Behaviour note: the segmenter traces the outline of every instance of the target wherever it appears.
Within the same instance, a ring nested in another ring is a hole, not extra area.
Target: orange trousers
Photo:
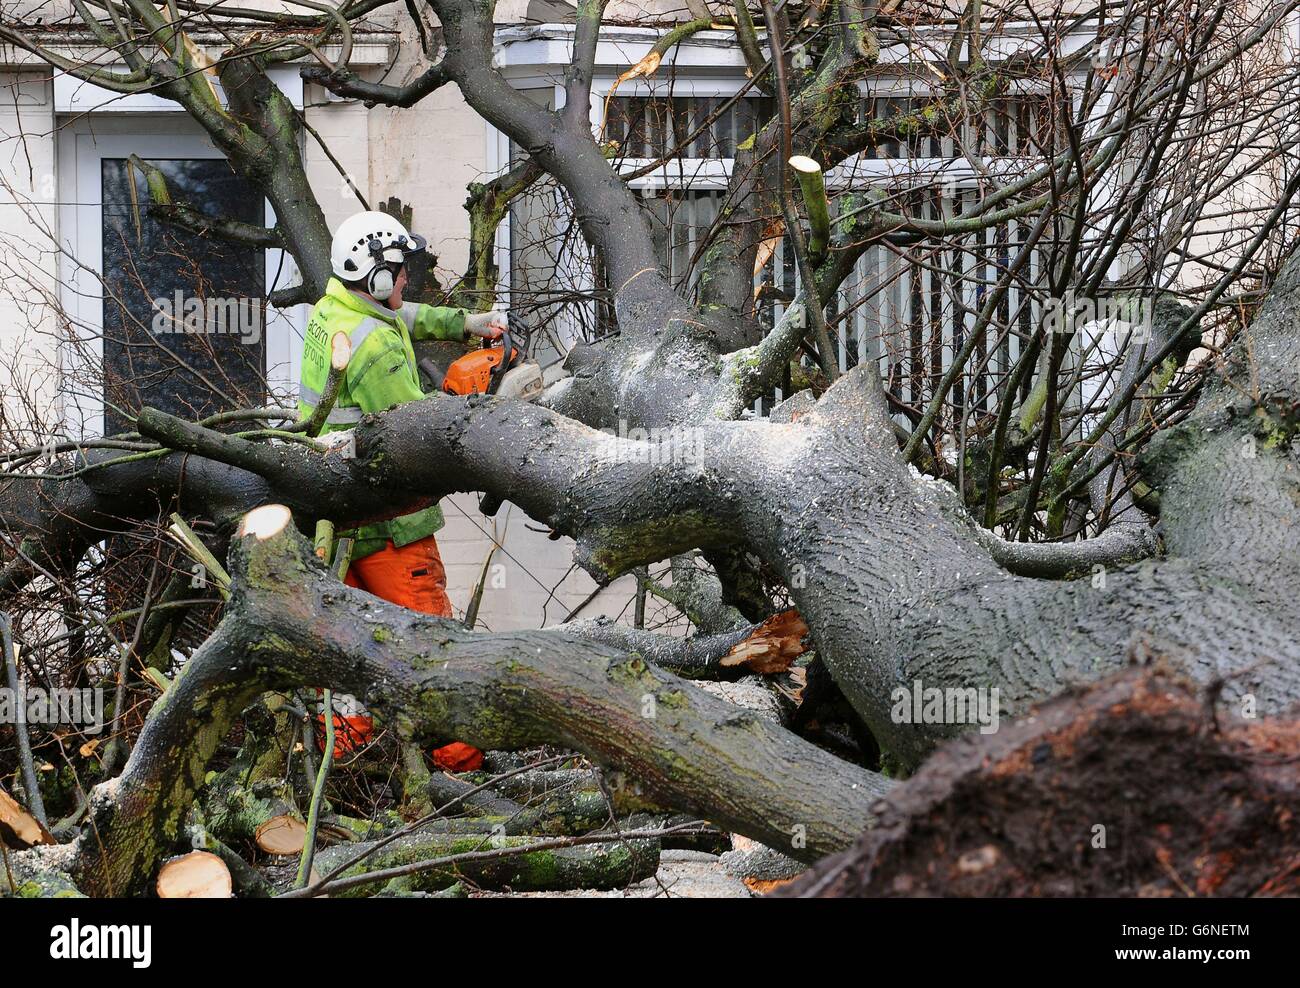
[[[361,589],[385,600],[419,612],[447,618],[452,617],[452,608],[446,592],[446,575],[434,535],[398,548],[389,540],[385,548],[350,563],[345,578],[346,585]]]
[[[397,548],[390,539],[385,548],[350,563],[344,583],[396,604],[419,612],[446,618],[452,617],[452,608],[446,592],[446,574],[434,535]],[[456,772],[477,770],[482,765],[482,751],[462,742],[453,742],[431,752],[435,763],[445,770]],[[356,716],[336,720],[336,729],[342,727],[335,744],[335,756],[354,748],[359,740],[368,739],[372,730],[370,717]]]

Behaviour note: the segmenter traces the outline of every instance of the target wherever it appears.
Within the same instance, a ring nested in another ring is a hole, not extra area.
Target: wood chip
[[[801,640],[810,631],[796,609],[789,609],[771,617],[757,628],[749,637],[732,648],[719,664],[725,667],[744,666],[754,672],[761,674],[784,673],[805,650]]]
[[[745,886],[757,894],[764,895],[776,889],[789,884],[794,881],[794,878],[766,880],[746,877],[742,880]]]
[[[9,847],[19,850],[40,844],[56,844],[55,840],[36,818],[32,815],[0,788],[0,839]]]

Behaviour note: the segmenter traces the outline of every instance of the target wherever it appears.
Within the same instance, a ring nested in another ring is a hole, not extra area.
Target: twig
[[[495,540],[493,541],[484,560],[476,583],[466,608],[463,623],[466,630],[473,630],[476,623],[492,559],[498,546]]]
[[[318,402],[306,422],[305,431],[308,437],[316,437],[327,423],[328,416],[335,404],[351,354],[351,341],[347,334],[337,331],[331,339],[331,364],[324,390]]]
[[[354,545],[354,539],[344,537],[338,539],[335,545],[335,554],[331,567],[334,574],[340,582],[345,581]]]
[[[325,713],[325,751],[316,778],[308,815],[306,836],[297,874],[296,887],[302,889],[307,885],[311,872],[314,855],[321,808],[323,801],[325,788],[332,764],[335,741],[334,713],[332,703],[332,691],[326,687],[323,691],[323,706]]]
[[[26,704],[19,682],[10,615],[0,610],[0,649],[3,653],[9,687],[13,692],[17,709],[20,713],[13,725],[17,738],[21,767],[30,810],[43,827],[49,827],[37,779],[25,718]]]
[[[177,512],[170,515],[172,523],[168,530],[174,539],[195,559],[203,566],[217,585],[218,590],[224,600],[229,600],[231,580],[228,573]]]
[[[108,729],[112,739],[106,749],[103,759],[103,768],[107,775],[113,774],[117,766],[118,760],[128,752],[127,742],[117,729],[125,714],[127,680],[130,669],[130,659],[139,646],[153,600],[153,590],[157,572],[158,560],[155,556],[144,593],[144,600],[132,639],[129,644],[120,645],[117,686],[115,692],[113,719]]]

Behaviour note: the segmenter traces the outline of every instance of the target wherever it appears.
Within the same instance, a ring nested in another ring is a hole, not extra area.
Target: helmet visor
[[[426,249],[427,241],[424,237],[412,233],[399,238],[394,241],[394,245],[400,248],[405,255],[410,255],[422,252]]]

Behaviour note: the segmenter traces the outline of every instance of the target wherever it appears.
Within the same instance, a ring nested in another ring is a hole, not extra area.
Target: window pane
[[[216,241],[151,218],[145,177],[125,159],[104,159],[101,168],[103,215],[105,426],[109,434],[129,429],[129,423],[114,408],[134,413],[146,404],[185,417],[203,416],[222,409],[259,405],[265,402],[264,251]],[[265,201],[221,159],[168,159],[149,162],[164,174],[174,200],[189,203],[207,215],[262,225]]]

